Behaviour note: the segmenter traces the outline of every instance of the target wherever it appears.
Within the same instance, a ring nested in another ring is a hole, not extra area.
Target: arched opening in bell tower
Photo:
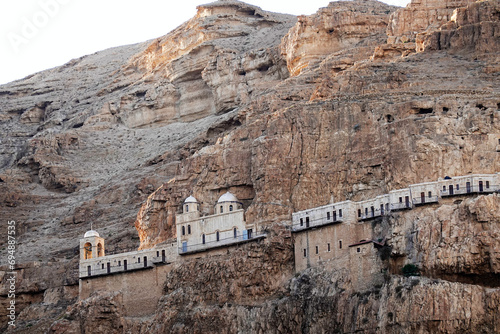
[[[100,242],[97,246],[97,256],[100,257],[104,256],[103,252],[103,248],[101,243]]]
[[[92,257],[92,247],[91,243],[87,242],[84,246],[84,259],[91,259]]]

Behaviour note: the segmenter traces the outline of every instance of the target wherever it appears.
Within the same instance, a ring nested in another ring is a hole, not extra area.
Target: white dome
[[[100,236],[97,231],[93,230],[90,230],[85,233],[84,238],[91,237],[100,237]]]
[[[237,197],[231,193],[229,192],[227,192],[221,196],[218,201],[218,203],[229,202],[237,202],[239,201]]]
[[[184,202],[185,203],[198,203],[197,199],[194,197],[193,196],[189,196]]]

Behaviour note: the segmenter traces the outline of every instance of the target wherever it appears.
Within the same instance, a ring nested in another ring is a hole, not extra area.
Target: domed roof
[[[193,196],[189,196],[184,202],[185,203],[198,203],[197,199],[194,197]]]
[[[91,237],[100,237],[100,236],[97,231],[93,230],[90,230],[85,233],[84,238]]]
[[[229,192],[227,192],[221,196],[218,201],[218,203],[229,202],[237,202],[239,201],[237,197],[231,193]]]

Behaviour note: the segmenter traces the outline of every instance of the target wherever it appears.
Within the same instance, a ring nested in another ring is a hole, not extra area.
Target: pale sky
[[[166,34],[195,15],[197,5],[212,2],[210,0],[54,0],[0,0],[0,84],[6,83],[45,69],[61,65],[75,58],[112,47],[146,41]],[[327,7],[329,0],[246,0],[245,2],[258,6],[265,10],[298,15],[307,15],[315,13],[320,7]],[[406,6],[411,0],[384,0],[383,2],[399,6]]]

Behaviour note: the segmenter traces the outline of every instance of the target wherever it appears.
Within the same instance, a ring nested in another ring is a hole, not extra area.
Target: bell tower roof
[[[97,231],[93,230],[90,230],[85,233],[84,238],[91,237],[100,237],[99,233]]]

